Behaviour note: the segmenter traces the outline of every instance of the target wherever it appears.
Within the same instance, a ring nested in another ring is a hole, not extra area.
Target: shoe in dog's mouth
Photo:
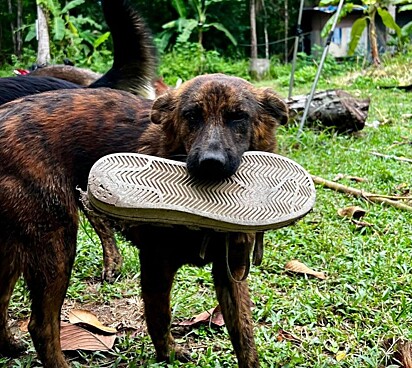
[[[184,163],[152,156],[129,153],[114,154],[103,157],[92,168],[89,176],[88,195],[89,201],[95,210],[108,216],[134,222],[161,224],[172,224],[226,231],[250,232],[273,229],[285,226],[306,215],[313,207],[315,200],[315,189],[311,177],[300,165],[289,159],[279,155],[263,152],[245,152],[238,170],[232,176],[219,180],[190,176]]]

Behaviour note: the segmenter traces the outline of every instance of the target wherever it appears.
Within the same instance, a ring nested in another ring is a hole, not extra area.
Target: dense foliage
[[[198,43],[199,23],[203,30],[202,45],[205,50],[213,50],[225,57],[237,59],[250,56],[250,26],[249,1],[239,0],[157,0],[151,1],[131,0],[146,20],[158,40],[169,30],[166,25],[174,21],[191,20],[201,21],[196,24],[192,22],[192,33],[185,39],[185,43]],[[99,62],[99,55],[95,56],[95,51],[101,54],[111,46],[99,43],[95,48],[95,42],[108,31],[103,18],[98,0],[93,1],[75,0],[70,1],[56,0],[37,0],[47,12],[49,19],[49,30],[52,42],[52,61],[59,62],[65,57],[73,58],[79,65],[90,64],[90,58],[97,58],[94,63]],[[34,24],[37,16],[36,2],[27,0],[8,0],[0,2],[0,64],[13,62],[12,55],[16,55],[23,64],[35,61],[37,46],[34,30]],[[263,25],[266,19],[270,45],[270,54],[284,54],[284,43],[280,41],[285,37],[285,13],[283,1],[259,1],[256,15],[259,52],[262,56],[264,52],[264,38]],[[292,36],[296,23],[299,0],[288,0],[288,34]],[[171,51],[170,45],[178,41],[180,29],[176,28],[175,33],[169,35],[171,42],[162,47]],[[12,40],[19,34],[22,41],[21,50]],[[232,42],[222,33],[223,29],[232,35],[236,42]],[[264,12],[259,4],[265,4]],[[202,16],[206,19],[207,23],[202,23]],[[292,40],[287,47],[292,47]]]

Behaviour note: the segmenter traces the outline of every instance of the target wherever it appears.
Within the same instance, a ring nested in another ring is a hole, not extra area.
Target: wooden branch
[[[412,206],[407,205],[404,203],[386,198],[385,196],[381,196],[351,187],[348,187],[338,183],[324,179],[320,177],[312,175],[311,177],[315,184],[323,185],[323,186],[336,191],[354,196],[359,198],[363,198],[371,202],[377,203],[381,203],[395,207],[395,208],[412,212]]]
[[[387,159],[391,159],[404,162],[412,163],[412,159],[409,159],[409,158],[392,155],[384,154],[374,151],[364,151],[352,148],[349,148],[349,150],[360,153],[366,153],[379,157]]]
[[[409,162],[407,163],[412,163],[412,159],[408,159],[408,158],[391,155],[383,154],[378,152],[372,151],[369,153],[375,156],[376,156],[389,159],[393,159],[398,161]]]

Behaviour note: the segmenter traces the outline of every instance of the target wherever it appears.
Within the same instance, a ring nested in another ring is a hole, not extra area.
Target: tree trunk
[[[370,11],[369,18],[370,22],[369,27],[369,38],[370,42],[372,59],[373,63],[375,66],[379,66],[381,63],[379,55],[377,39],[376,27],[376,23],[375,21],[376,17],[376,13],[377,11],[375,6],[372,6],[372,10]]]
[[[337,132],[351,132],[358,131],[364,128],[366,119],[367,119],[370,99],[361,100],[355,98],[345,91],[339,90],[327,90],[315,93],[310,106],[306,122],[306,126],[314,126],[335,128]],[[285,101],[289,108],[291,119],[300,119],[306,105],[308,95],[302,95],[298,96],[294,96]]]
[[[40,5],[37,5],[37,17],[38,15],[37,24],[38,50],[37,57],[37,62],[36,60],[37,65],[42,66],[48,65],[50,62],[50,48],[48,27],[47,23],[47,19],[44,11]]]
[[[256,0],[250,0],[250,15],[251,35],[251,59],[257,59],[257,41],[256,20]]]
[[[16,49],[17,51],[16,38],[15,31],[15,27],[12,19],[10,22],[10,28],[12,36],[13,49],[13,53],[16,54],[17,54]],[[10,14],[14,14],[11,0],[8,0],[8,9]]]
[[[289,0],[285,0],[284,5],[285,19],[284,28],[285,26],[284,35],[284,39],[285,44],[284,45],[285,49],[284,53],[285,61],[284,59],[285,65],[288,61],[288,30],[289,24],[288,26],[289,20],[288,1]]]
[[[268,59],[269,59],[269,42],[268,31],[267,12],[265,2],[264,0],[261,0],[261,2],[264,14],[264,30],[265,48],[265,58]]]
[[[22,47],[23,43],[22,38],[22,0],[17,0],[17,21],[16,40],[16,55],[21,58],[22,51]]]

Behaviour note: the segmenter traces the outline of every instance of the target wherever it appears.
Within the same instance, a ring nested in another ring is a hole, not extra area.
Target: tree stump
[[[315,93],[311,102],[306,121],[304,126],[315,127],[323,127],[332,128],[339,132],[355,132],[363,129],[368,115],[370,99],[358,99],[343,90],[328,90]],[[308,95],[293,96],[285,101],[290,110],[290,119],[297,120],[301,119],[306,103]]]

